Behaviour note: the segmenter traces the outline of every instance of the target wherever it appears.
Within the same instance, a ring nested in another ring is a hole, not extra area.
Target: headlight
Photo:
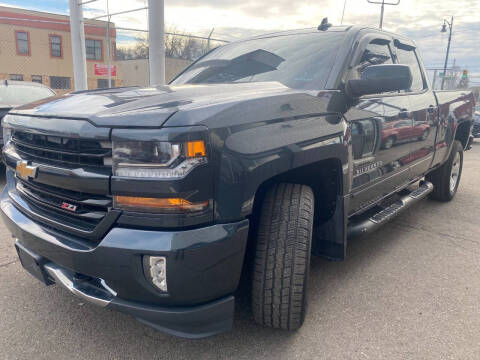
[[[10,140],[11,136],[11,130],[12,129],[3,127],[3,143],[6,144]]]
[[[207,162],[206,146],[203,140],[197,141],[190,141],[182,143],[156,142],[132,141],[113,141],[113,172],[115,176],[139,178],[174,179],[184,178],[192,169]]]

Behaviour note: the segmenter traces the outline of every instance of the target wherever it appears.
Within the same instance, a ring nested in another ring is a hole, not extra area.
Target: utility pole
[[[400,4],[400,0],[398,0],[394,2],[387,2],[384,0],[379,1],[377,0],[367,0],[368,2],[372,4],[381,5],[381,12],[379,28],[381,29],[383,28],[383,24],[384,10],[385,5],[389,5],[396,6]]]
[[[441,32],[446,34],[447,30],[447,24],[449,28],[449,35],[447,49],[445,60],[443,77],[442,79],[441,88],[443,91],[446,75],[446,71],[448,63],[448,59],[450,50],[451,41],[453,24],[454,19],[452,15],[450,23],[445,19],[444,18],[444,23]]]
[[[85,36],[84,29],[83,10],[81,5],[78,0],[69,0],[70,10],[70,22],[71,36],[74,77],[74,86],[76,91],[88,90],[86,59]]]
[[[107,24],[106,29],[107,35],[106,33],[107,41],[107,61],[108,81],[108,88],[112,88],[112,81],[111,60],[111,41],[110,28],[110,24],[111,18],[109,10],[109,0],[106,1],[107,11]]]
[[[207,43],[208,51],[210,51],[210,43],[211,37],[215,29],[216,28],[213,28],[210,33],[208,37]]]
[[[165,84],[165,36],[164,13],[164,0],[148,0],[148,5],[149,11],[148,15],[149,25],[148,23],[149,31],[149,59],[150,85],[152,86]]]
[[[347,0],[344,0],[344,4],[343,9],[341,20],[341,25],[343,25],[344,16],[346,7]]]

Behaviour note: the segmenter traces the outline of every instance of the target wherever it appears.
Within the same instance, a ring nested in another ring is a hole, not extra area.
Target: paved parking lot
[[[476,142],[472,151],[466,154],[463,177],[459,192],[453,202],[446,204],[425,200],[372,235],[349,242],[348,259],[342,263],[328,262],[318,258],[312,259],[309,313],[304,327],[293,333],[265,329],[253,323],[246,292],[240,291],[233,332],[212,338],[192,341],[175,338],[155,331],[137,322],[131,317],[85,304],[56,285],[46,288],[22,270],[13,248],[13,240],[0,222],[0,359],[151,359],[170,358],[174,359],[259,358],[286,359],[480,359],[480,142]]]

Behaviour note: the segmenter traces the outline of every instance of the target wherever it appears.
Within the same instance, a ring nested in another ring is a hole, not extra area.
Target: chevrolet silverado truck
[[[218,47],[190,66],[167,86],[116,88],[73,93],[16,108],[3,119],[4,159],[7,165],[6,186],[2,193],[1,209],[23,267],[46,285],[55,283],[94,304],[130,314],[145,324],[177,336],[200,338],[232,329],[236,291],[241,277],[250,283],[253,318],[261,325],[295,331],[302,325],[306,314],[308,276],[311,254],[338,261],[346,257],[347,239],[371,232],[425,197],[449,202],[457,192],[462,171],[463,153],[470,141],[474,103],[470,91],[433,91],[414,42],[402,36],[375,29],[352,26],[335,27],[324,24],[318,28],[264,35]],[[395,135],[396,124],[400,124],[405,135],[385,145],[386,134]]]

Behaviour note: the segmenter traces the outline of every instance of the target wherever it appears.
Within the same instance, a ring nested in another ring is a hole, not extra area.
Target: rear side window
[[[396,52],[397,58],[399,63],[405,65],[409,66],[412,74],[413,80],[412,85],[410,91],[415,92],[422,91],[424,88],[424,82],[422,73],[417,56],[413,48],[406,49],[406,48],[397,47]]]

